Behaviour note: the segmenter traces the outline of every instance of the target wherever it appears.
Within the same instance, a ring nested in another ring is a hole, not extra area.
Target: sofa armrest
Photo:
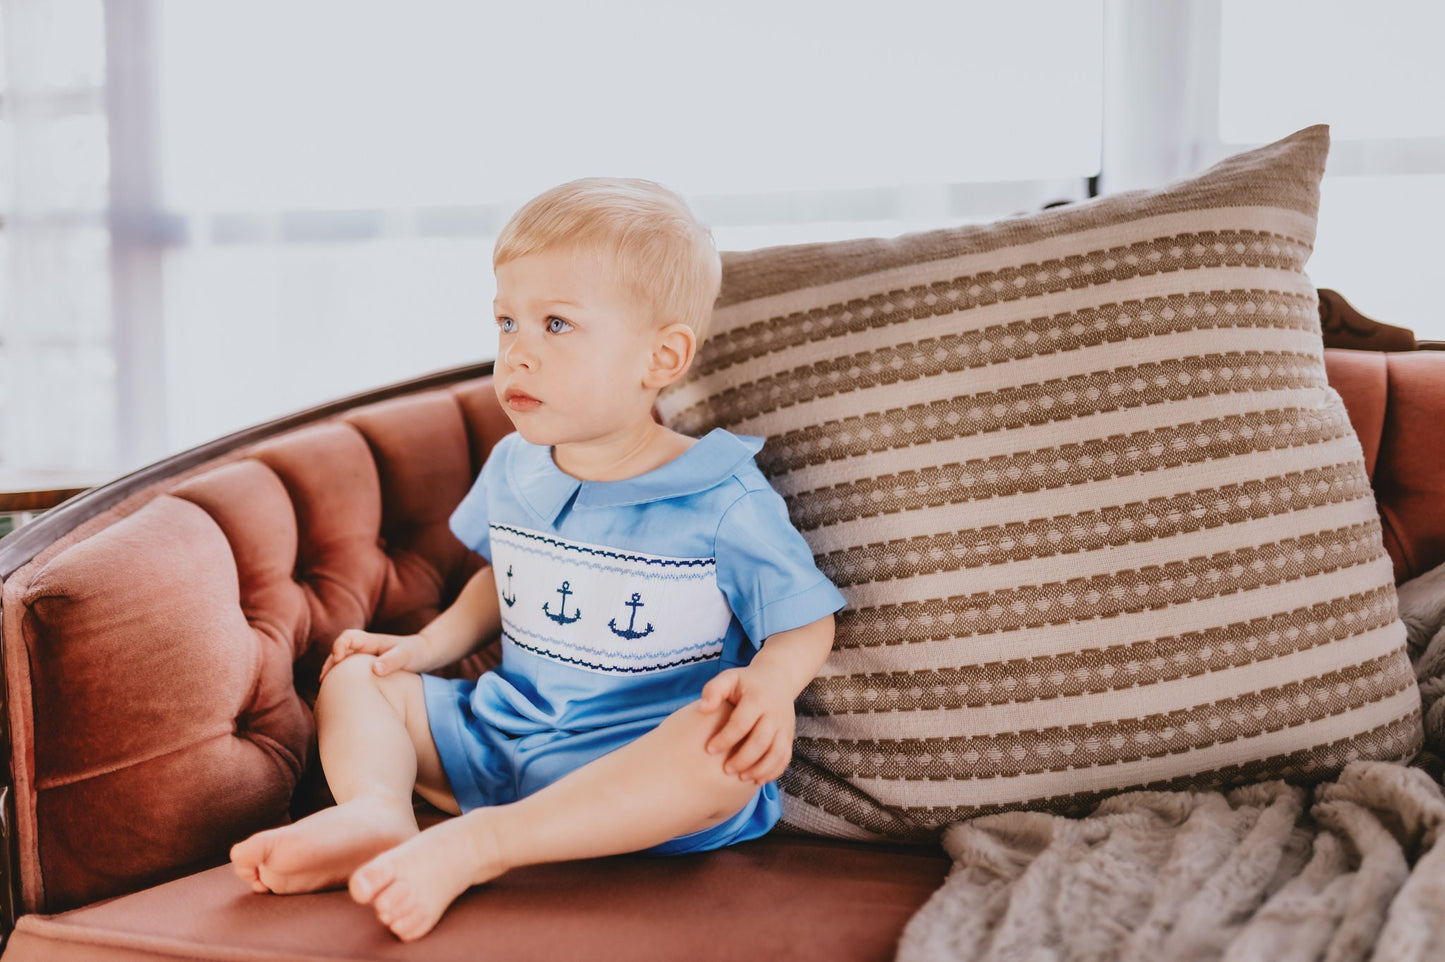
[[[347,626],[414,631],[448,603],[480,562],[451,535],[446,520],[495,442],[512,429],[491,391],[488,366],[472,366],[349,400],[225,439],[85,494],[5,539],[0,554],[6,728],[12,781],[6,821],[13,858],[6,888],[18,890],[17,911],[55,911],[133,890],[222,860],[235,838],[286,818],[295,786],[314,751],[309,701],[330,640]]]

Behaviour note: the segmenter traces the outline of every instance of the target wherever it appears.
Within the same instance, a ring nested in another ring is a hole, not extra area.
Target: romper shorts
[[[429,727],[454,796],[463,812],[486,806],[504,804],[526,797],[590,762],[633,741],[657,726],[660,719],[579,732],[544,729],[518,736],[508,734],[478,716],[472,699],[478,688],[473,681],[422,675]],[[706,851],[763,836],[781,817],[781,798],[775,781],[762,786],[738,813],[718,825],[670,840],[645,851],[652,854],[673,855]]]

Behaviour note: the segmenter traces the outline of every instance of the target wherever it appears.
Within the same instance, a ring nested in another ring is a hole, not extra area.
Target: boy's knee
[[[358,653],[350,655],[333,666],[322,681],[317,698],[317,710],[323,713],[332,702],[339,703],[356,695],[369,698],[379,695],[400,718],[407,719],[416,713],[424,699],[420,675],[407,671],[394,671],[378,676],[372,668],[378,658],[369,654]],[[421,708],[420,718],[425,718],[425,710]]]
[[[689,765],[700,777],[715,778],[722,784],[731,784],[739,782],[736,776],[727,774],[722,770],[727,757],[723,753],[709,754],[706,749],[708,741],[728,722],[734,707],[725,701],[717,710],[705,713],[699,708],[700,702],[695,702],[676,711],[665,720],[659,728],[666,728],[680,748],[684,763]]]
[[[377,659],[374,655],[357,653],[350,655],[333,665],[321,683],[321,690],[325,691],[328,687],[335,688],[365,685],[375,686],[381,679],[375,674],[372,666]]]
[[[663,720],[659,728],[667,729],[688,741],[695,741],[700,747],[723,726],[731,715],[734,706],[724,701],[717,710],[705,713],[700,709],[701,701],[695,701],[675,711]]]

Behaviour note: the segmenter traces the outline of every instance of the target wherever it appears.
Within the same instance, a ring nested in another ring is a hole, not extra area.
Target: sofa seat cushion
[[[22,917],[5,953],[5,962],[48,960],[227,959],[412,959],[443,960],[690,959],[891,960],[904,924],[942,882],[949,863],[941,851],[774,836],[721,851],[665,859],[631,856],[520,869],[461,897],[426,938],[410,946],[398,942],[343,891],[293,896],[254,895],[224,866],[58,915]]]

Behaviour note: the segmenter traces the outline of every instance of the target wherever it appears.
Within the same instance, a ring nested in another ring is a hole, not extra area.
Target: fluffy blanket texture
[[[1399,602],[1423,701],[1427,752],[1410,766],[1377,762],[1352,762],[1337,779],[1307,789],[1272,780],[1222,792],[1133,792],[1109,798],[1087,817],[1071,818],[1035,812],[1011,812],[958,822],[946,829],[942,841],[956,862],[945,884],[911,920],[900,942],[899,962],[946,960],[1266,960],[1270,962],[1445,959],[1445,845],[1435,844],[1445,826],[1445,794],[1439,780],[1445,735],[1445,573],[1444,566],[1399,587]]]

